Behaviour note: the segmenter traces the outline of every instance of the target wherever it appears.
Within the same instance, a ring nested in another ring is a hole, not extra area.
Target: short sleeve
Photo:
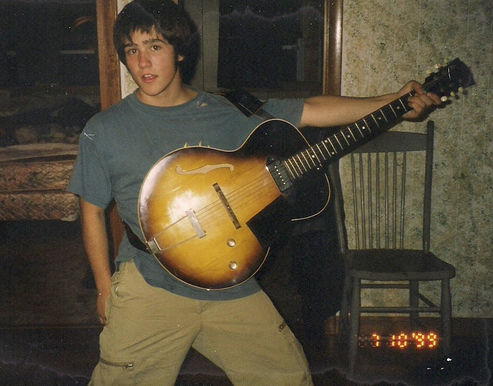
[[[304,99],[299,98],[287,99],[280,99],[274,98],[270,99],[265,103],[264,108],[267,112],[276,118],[283,119],[291,123],[295,126],[298,127],[300,124],[304,106]]]
[[[82,197],[85,201],[102,208],[106,208],[112,198],[112,190],[108,171],[103,158],[97,148],[98,137],[96,133],[98,125],[92,119],[83,131],[80,137],[78,154],[70,180],[68,185],[67,190]]]

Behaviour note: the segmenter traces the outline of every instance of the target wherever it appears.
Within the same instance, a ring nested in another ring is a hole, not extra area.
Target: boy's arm
[[[407,119],[416,119],[424,116],[429,109],[435,105],[440,105],[441,101],[436,95],[430,93],[426,94],[419,83],[412,81],[404,86],[398,93],[384,95],[376,97],[364,98],[339,97],[335,96],[318,96],[306,99],[300,125],[302,127],[306,126],[321,127],[330,127],[350,124],[377,110],[383,106],[412,91],[416,91],[416,95],[409,98],[408,103],[413,110],[403,116]]]
[[[98,293],[97,304],[97,311],[100,323],[106,324],[105,311],[105,302],[110,293],[111,273],[108,245],[108,238],[105,219],[105,210],[89,203],[82,198],[80,199],[81,213],[82,235],[84,245],[94,277]]]

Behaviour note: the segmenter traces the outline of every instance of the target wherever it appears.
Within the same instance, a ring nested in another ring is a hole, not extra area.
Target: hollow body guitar
[[[329,197],[328,183],[324,174],[310,176],[294,191],[289,178],[281,175],[276,165],[277,159],[271,155],[282,157],[291,155],[309,145],[298,130],[288,122],[274,119],[264,122],[258,126],[239,150],[231,152],[202,147],[191,147],[172,152],[158,162],[148,174],[141,189],[139,201],[146,204],[139,207],[140,222],[150,250],[170,273],[189,284],[202,288],[215,289],[230,287],[241,283],[251,277],[262,265],[269,251],[269,247],[289,225],[290,221],[315,215],[325,207]],[[320,186],[316,192],[309,192],[301,187],[305,183]],[[305,214],[297,209],[308,205],[315,209]],[[312,193],[311,202],[307,193]],[[275,163],[267,168],[271,160]]]
[[[396,100],[349,126],[311,146],[294,126],[284,120],[274,119],[265,121],[256,128],[241,147],[233,152],[201,147],[189,147],[172,152],[160,159],[151,169],[145,178],[138,199],[139,222],[148,249],[168,272],[189,285],[209,290],[225,289],[241,284],[250,278],[260,269],[268,254],[270,245],[282,234],[292,221],[300,221],[318,215],[328,203],[330,189],[325,171],[327,166],[384,131],[410,110],[407,102],[412,93]],[[456,58],[451,64],[427,78],[423,88],[444,97],[473,83],[469,68]],[[303,208],[309,208],[308,213],[303,213]]]

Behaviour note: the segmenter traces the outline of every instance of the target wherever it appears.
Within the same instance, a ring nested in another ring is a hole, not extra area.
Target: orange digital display
[[[404,332],[397,334],[385,335],[381,335],[377,333],[373,333],[369,336],[360,336],[359,338],[360,346],[365,347],[373,347],[371,348],[386,347],[400,349],[405,349],[409,347],[413,347],[417,349],[433,349],[437,347],[439,339],[437,334],[433,332],[426,333],[420,332],[405,333]]]

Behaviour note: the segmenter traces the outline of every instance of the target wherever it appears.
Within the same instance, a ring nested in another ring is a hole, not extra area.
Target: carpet
[[[25,221],[21,222],[0,222],[0,299],[0,326],[89,325],[98,325],[95,308],[95,288],[87,284],[88,264],[82,243],[79,222],[45,221]]]

